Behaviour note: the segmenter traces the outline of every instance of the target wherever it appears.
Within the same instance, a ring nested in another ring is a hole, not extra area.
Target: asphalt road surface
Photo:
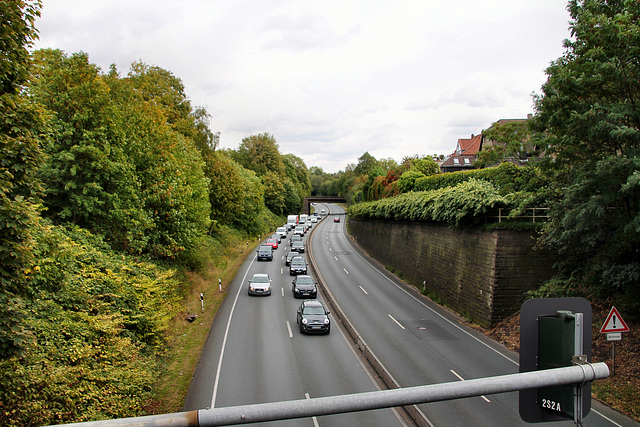
[[[373,391],[378,389],[377,381],[352,347],[334,317],[331,334],[325,336],[303,335],[297,330],[296,310],[301,301],[294,298],[291,289],[292,278],[284,261],[290,239],[290,234],[275,252],[272,262],[257,262],[254,253],[250,255],[229,288],[227,298],[221,306],[193,380],[184,410],[226,407]],[[467,326],[456,316],[419,295],[363,254],[346,234],[344,220],[333,222],[334,217],[344,218],[342,208],[330,205],[325,207],[330,213],[321,223],[315,224],[313,238],[305,237],[318,271],[337,303],[369,347],[401,387],[459,381],[518,372],[517,355]],[[519,418],[517,392],[417,405],[428,426],[507,426],[528,425]],[[401,410],[383,409],[370,411],[277,422],[277,425],[368,426],[406,425]],[[594,401],[591,412],[584,420],[584,426],[624,426],[637,424]],[[272,295],[255,297],[247,295],[247,280],[257,272],[269,274],[273,278]],[[571,421],[544,424],[570,426]]]

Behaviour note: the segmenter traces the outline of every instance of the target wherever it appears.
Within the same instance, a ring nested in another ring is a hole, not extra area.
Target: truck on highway
[[[298,223],[298,215],[288,215],[287,220],[287,227],[290,229],[294,228]]]

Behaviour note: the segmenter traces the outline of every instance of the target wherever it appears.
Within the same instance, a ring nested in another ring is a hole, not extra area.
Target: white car
[[[280,235],[281,239],[285,239],[286,238],[288,234],[288,230],[287,227],[283,226],[282,227],[278,227],[276,231],[276,234]]]
[[[248,292],[249,295],[271,295],[271,283],[272,281],[269,275],[265,273],[255,273],[249,281],[249,285]]]

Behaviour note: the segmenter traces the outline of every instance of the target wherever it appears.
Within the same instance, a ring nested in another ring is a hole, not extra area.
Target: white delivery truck
[[[288,215],[287,220],[287,226],[289,229],[293,229],[298,223],[298,215]]]

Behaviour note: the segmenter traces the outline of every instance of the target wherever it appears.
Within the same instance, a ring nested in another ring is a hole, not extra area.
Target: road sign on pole
[[[630,330],[626,323],[625,323],[617,309],[613,305],[600,331],[607,334],[607,340],[612,342],[612,357],[611,376],[615,376],[615,341],[620,340],[622,332],[629,332]]]
[[[616,308],[612,306],[612,307],[600,331],[602,333],[630,332],[630,330],[625,322]]]

